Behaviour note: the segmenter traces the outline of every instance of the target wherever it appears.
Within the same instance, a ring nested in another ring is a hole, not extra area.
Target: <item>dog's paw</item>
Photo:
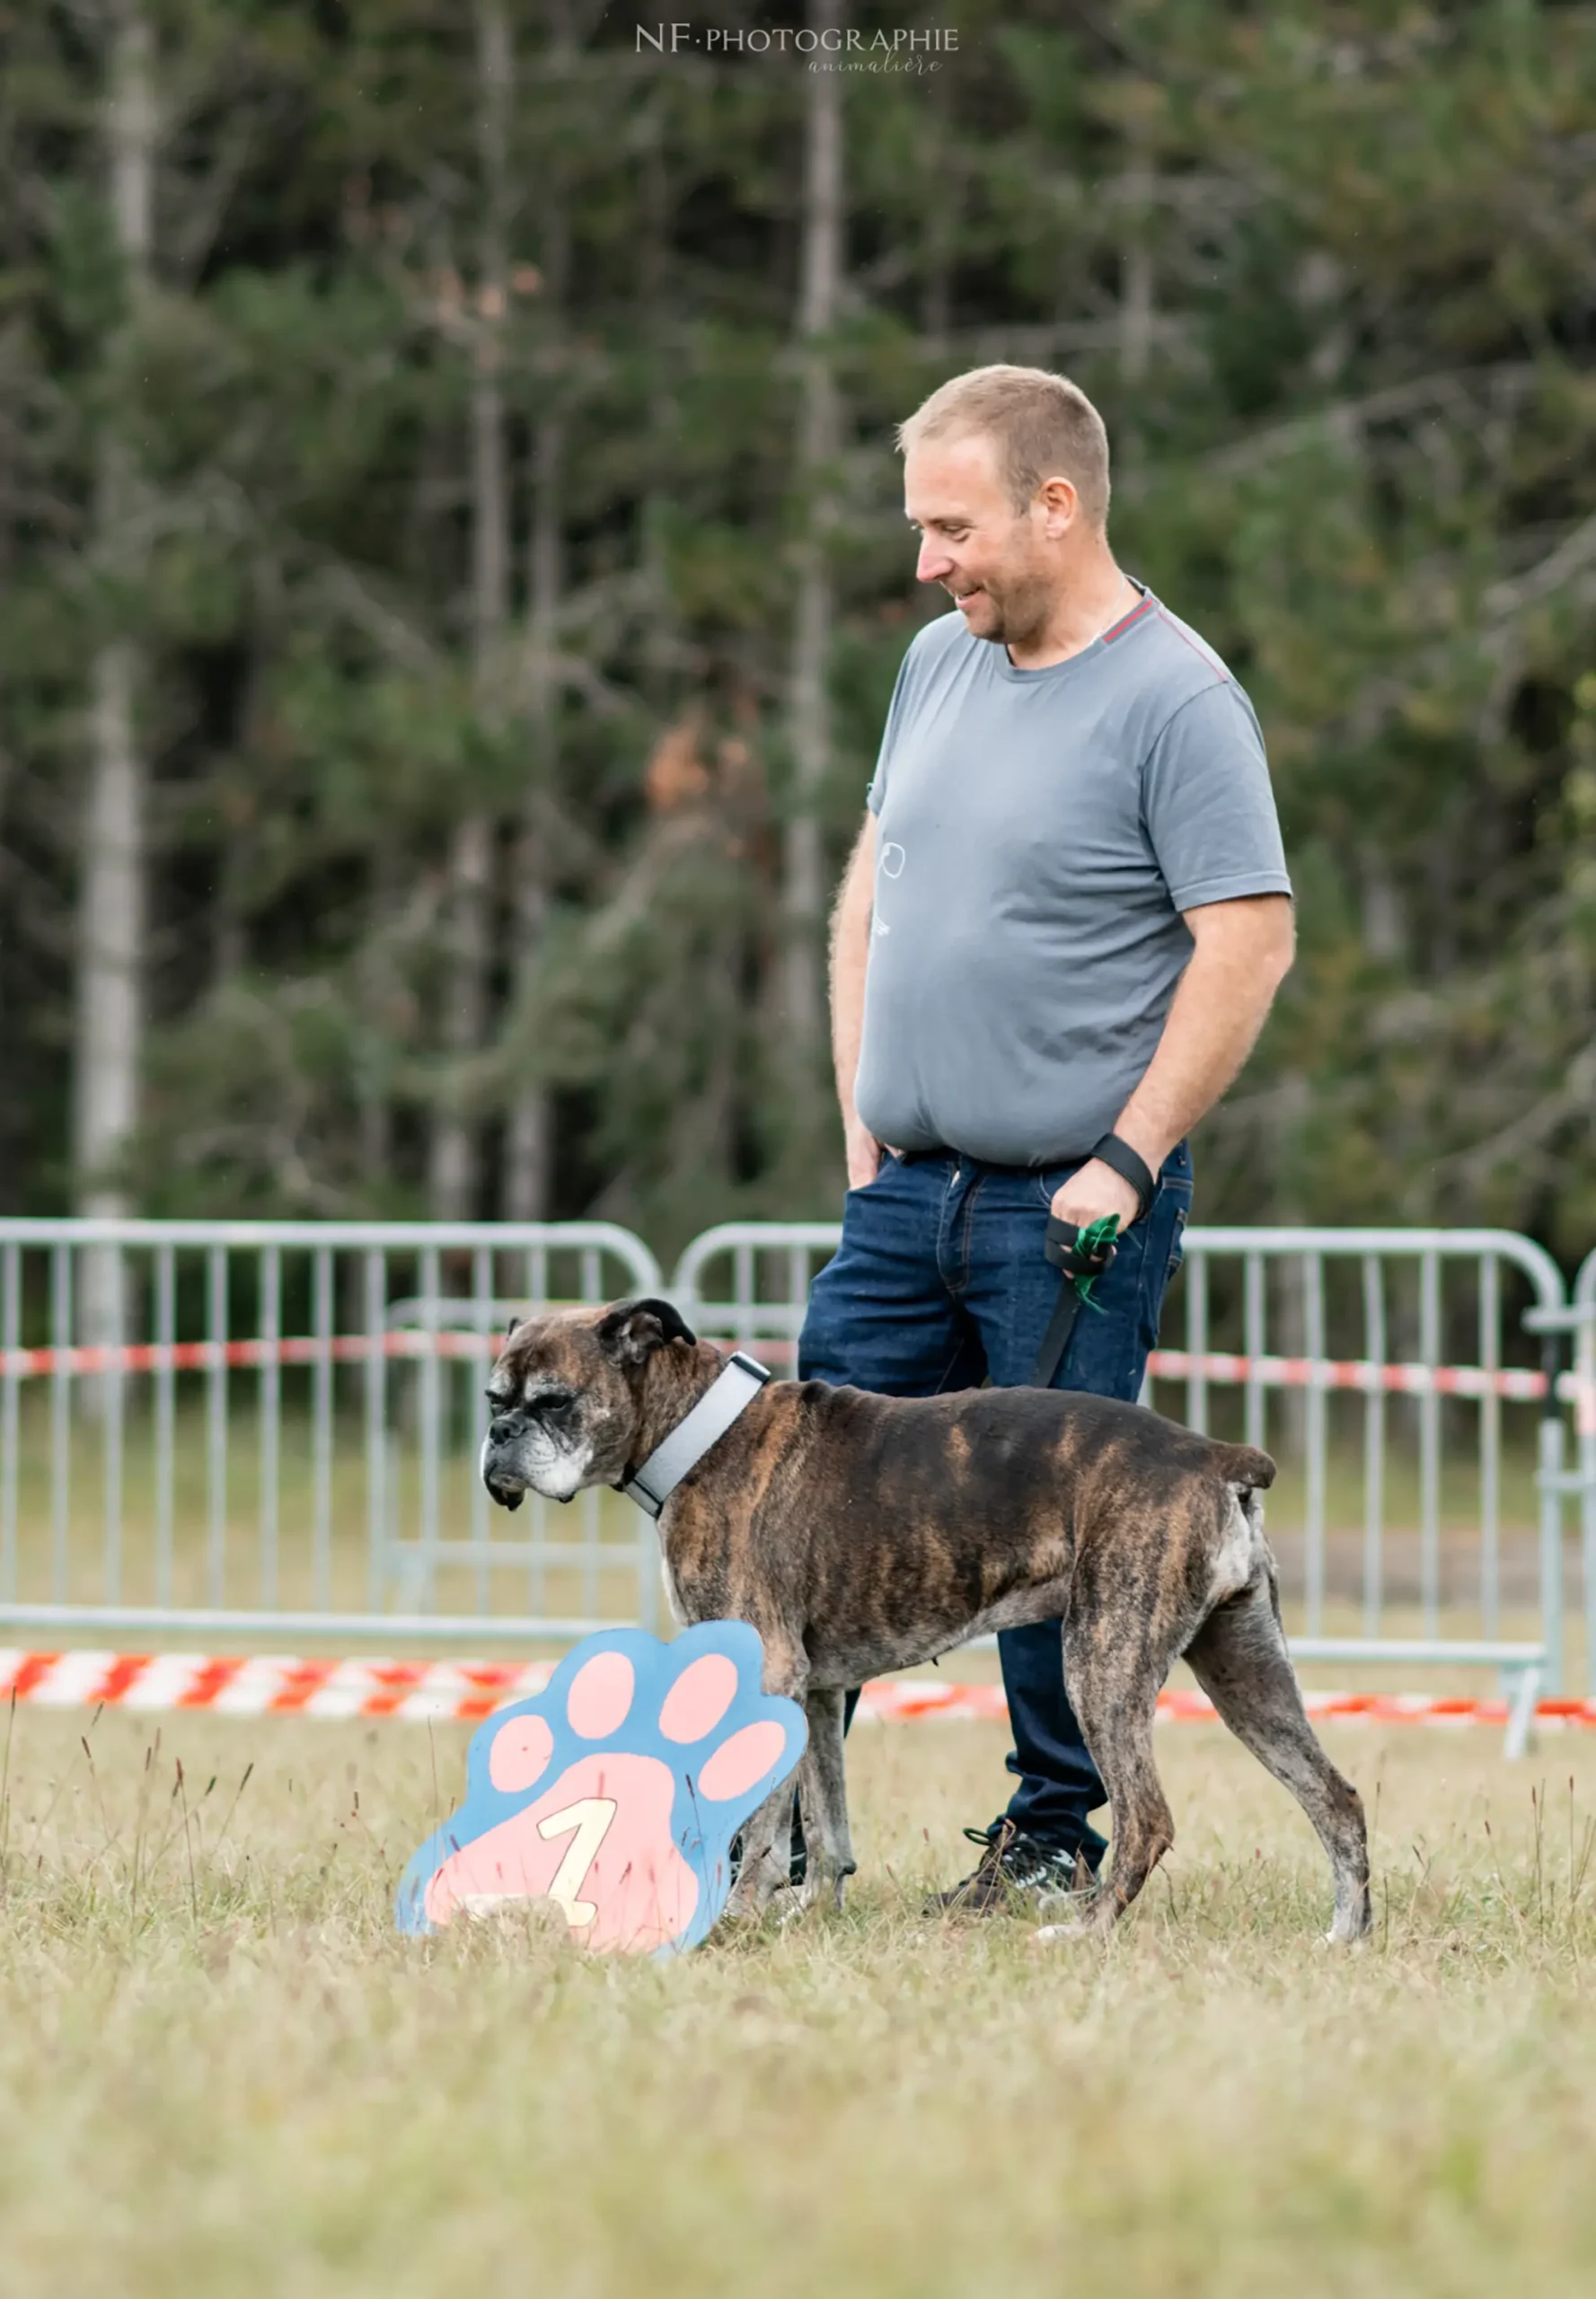
[[[1040,1926],[1030,1934],[1026,1943],[1029,1951],[1045,1955],[1058,1949],[1083,1944],[1098,1935],[1091,1925],[1079,1918],[1067,1921],[1052,1923]]]
[[[721,1913],[722,1932],[736,1928],[752,1927],[765,1925],[780,1929],[798,1920],[806,1911],[807,1906],[798,1889],[782,1883],[763,1893],[748,1885],[745,1875],[740,1875]]]
[[[476,1732],[468,1757],[468,1792],[463,1809],[417,1853],[400,1884],[397,1914],[401,1930],[425,1933],[463,1914],[495,1913],[516,1902],[551,1900],[562,1912],[573,1937],[592,1950],[672,1952],[695,1946],[719,1916],[729,1885],[729,1845],[739,1827],[799,1761],[807,1731],[800,1707],[761,1692],[763,1653],[757,1633],[742,1623],[714,1623],[689,1631],[667,1647],[641,1631],[619,1631],[589,1639],[563,1662],[544,1692],[495,1713]]]

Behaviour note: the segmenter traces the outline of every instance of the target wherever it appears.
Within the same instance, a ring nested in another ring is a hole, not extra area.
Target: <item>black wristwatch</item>
[[[1136,1220],[1143,1218],[1150,1209],[1157,1186],[1155,1176],[1138,1152],[1111,1131],[1100,1139],[1090,1153],[1091,1157],[1109,1167],[1136,1192],[1138,1199]]]

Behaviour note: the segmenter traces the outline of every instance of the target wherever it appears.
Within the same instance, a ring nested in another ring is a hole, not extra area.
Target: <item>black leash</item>
[[[1043,1388],[1051,1388],[1065,1353],[1082,1301],[1089,1299],[1093,1283],[1111,1264],[1116,1253],[1117,1216],[1109,1216],[1082,1228],[1049,1213],[1044,1252],[1048,1261],[1061,1271],[1060,1289],[1028,1385]],[[1152,1174],[1137,1152],[1111,1132],[1099,1142],[1089,1155],[1109,1166],[1138,1192],[1137,1219],[1143,1218],[1156,1189]]]
[[[1117,1249],[1111,1238],[1090,1238],[1083,1247],[1080,1227],[1049,1214],[1045,1249],[1047,1260],[1062,1271],[1059,1290],[1028,1385],[1043,1388],[1051,1387],[1065,1352],[1085,1294],[1081,1290],[1110,1266]],[[1102,1227],[1093,1223],[1092,1232]]]

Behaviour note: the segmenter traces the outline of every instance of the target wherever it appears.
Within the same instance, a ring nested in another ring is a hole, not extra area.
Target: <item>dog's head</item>
[[[622,1300],[610,1307],[544,1313],[511,1326],[486,1389],[493,1416],[481,1452],[481,1471],[492,1500],[513,1511],[527,1489],[565,1502],[585,1487],[620,1481],[637,1440],[646,1375],[656,1354],[680,1343],[693,1349],[697,1339],[668,1301],[651,1299]]]

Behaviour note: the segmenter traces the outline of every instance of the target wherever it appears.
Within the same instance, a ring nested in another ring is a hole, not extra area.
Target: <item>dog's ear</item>
[[[507,1341],[512,1336],[519,1321],[516,1314],[512,1312],[509,1317],[507,1325],[505,1337]]]
[[[613,1362],[622,1366],[640,1365],[654,1351],[679,1339],[693,1345],[697,1338],[671,1303],[663,1299],[654,1298],[618,1302],[605,1315],[595,1330],[600,1347]]]

